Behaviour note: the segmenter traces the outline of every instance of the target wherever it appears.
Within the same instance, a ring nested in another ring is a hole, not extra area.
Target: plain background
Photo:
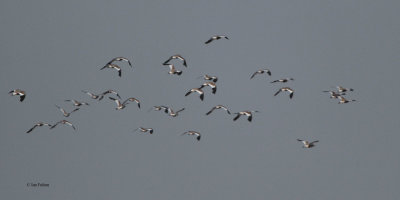
[[[17,1],[5,0],[0,2],[0,92],[0,197],[7,199],[199,199],[398,199],[400,192],[399,105],[399,56],[400,50],[399,1],[346,0],[324,1],[315,0],[225,1],[137,1]],[[24,133],[38,121],[53,123],[64,118],[54,103],[70,111],[74,107],[64,99],[76,99],[90,104],[66,118],[77,126],[77,131],[63,124],[49,131],[46,127],[37,128],[30,134]],[[115,111],[115,103],[107,98],[100,101],[90,99],[81,89],[99,93],[114,88],[123,98],[134,97],[141,101],[142,109],[131,103],[123,110]],[[198,77],[205,74],[219,76],[217,93],[212,95],[209,88],[205,88],[205,99],[202,103],[196,94],[184,96],[187,91],[204,83]],[[217,104],[223,104],[233,112],[245,110],[259,110],[250,124],[244,117],[234,122],[224,111],[218,110],[206,117],[206,112]],[[345,97],[358,101],[341,105],[321,91],[334,89],[337,84],[354,90]],[[188,67],[184,68],[179,61],[173,61],[178,70],[183,70],[182,76],[169,75],[162,63],[173,54],[180,54],[187,59]],[[98,70],[111,59],[121,55],[132,60],[133,70],[125,63],[118,63],[122,68],[122,78],[112,69]],[[161,112],[149,111],[154,105],[167,105],[174,109],[187,108],[173,119]],[[9,95],[9,91],[17,88],[27,91],[27,97],[22,103]],[[290,99],[286,93],[272,96],[283,85],[295,89],[294,99]],[[304,149],[297,139],[320,140],[314,149]],[[202,140],[198,142],[191,136],[179,136],[188,129],[202,133]],[[204,41],[217,34],[226,34],[231,40],[217,40],[205,46]],[[250,81],[252,72],[263,68],[271,69],[272,76],[259,75]],[[152,135],[132,131],[140,126],[155,128]],[[272,80],[292,77],[296,80],[283,84],[270,84]],[[50,187],[27,187],[26,183],[48,183]]]

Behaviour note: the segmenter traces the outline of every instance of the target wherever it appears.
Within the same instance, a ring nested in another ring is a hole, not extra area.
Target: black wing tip
[[[201,94],[200,97],[201,101],[205,100],[204,99],[204,94]]]

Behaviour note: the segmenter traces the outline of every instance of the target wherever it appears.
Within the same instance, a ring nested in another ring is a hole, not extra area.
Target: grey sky
[[[1,111],[0,130],[0,197],[11,199],[188,199],[397,199],[399,195],[400,176],[398,103],[399,47],[399,1],[342,0],[328,1],[307,0],[287,1],[212,1],[190,2],[181,0],[171,1],[17,1],[5,0],[0,3],[0,23],[2,28],[0,40],[0,56],[2,63],[0,70]],[[30,134],[24,133],[38,121],[53,123],[64,118],[54,104],[72,110],[72,106],[63,100],[73,98],[91,103],[67,118],[76,125],[77,131],[61,126],[54,129],[38,128]],[[99,102],[80,92],[86,90],[98,93],[109,89],[116,89],[123,98],[136,97],[143,103],[140,110],[133,104],[120,111],[115,110],[115,103],[106,98]],[[204,81],[195,78],[204,74],[219,76],[217,93],[213,96],[207,87],[204,102],[195,95],[183,96],[189,89],[200,86]],[[340,106],[321,91],[340,85],[356,89],[347,97],[358,101]],[[242,118],[235,122],[225,112],[217,111],[206,117],[206,112],[217,104],[224,104],[234,112],[245,110],[258,110],[251,124]],[[180,62],[174,62],[183,73],[181,77],[169,75],[162,63],[173,54],[180,54],[187,59],[188,68],[183,68]],[[115,56],[123,56],[133,60],[134,70],[124,63],[119,63],[123,70],[121,79],[114,70],[98,70]],[[171,118],[160,112],[147,112],[153,105],[167,105],[175,109],[186,108],[177,118]],[[23,103],[6,94],[15,87],[27,91],[27,97]],[[296,91],[292,100],[284,93],[274,97],[274,93],[282,86],[291,87]],[[303,149],[297,139],[320,140],[314,149]],[[192,136],[178,136],[186,130],[196,130],[204,135],[199,143]],[[251,73],[265,67],[272,71],[272,77],[260,75],[250,80]],[[226,34],[231,40],[221,40],[205,45],[205,41],[215,34]],[[131,132],[139,126],[155,128],[152,135]],[[292,76],[296,81],[284,84],[269,84],[273,80]],[[25,187],[30,183],[40,182],[50,184],[48,188]]]

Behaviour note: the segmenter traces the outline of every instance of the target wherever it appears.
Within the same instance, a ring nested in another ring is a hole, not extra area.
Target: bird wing
[[[27,131],[26,133],[31,133],[29,132],[33,131],[33,129],[34,129],[39,125],[35,124],[32,128]]]
[[[274,96],[278,95],[281,91],[281,89],[279,89],[274,95]]]
[[[211,38],[204,43],[207,44],[213,41],[215,39]]]

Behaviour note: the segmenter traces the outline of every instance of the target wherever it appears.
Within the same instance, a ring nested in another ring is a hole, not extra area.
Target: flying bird
[[[64,100],[67,102],[72,102],[73,104],[73,105],[78,107],[84,105],[90,105],[88,103],[84,102],[80,102],[76,100],[72,99],[73,100]]]
[[[168,114],[168,111],[169,107],[165,106],[153,106],[153,108],[148,111],[151,111],[152,109],[156,111],[160,111],[160,110],[164,109],[164,112]]]
[[[262,74],[267,73],[270,77],[271,75],[271,71],[267,69],[262,69],[260,70],[259,70],[253,73],[250,79],[252,79],[255,75],[260,74]]]
[[[215,40],[218,40],[222,38],[229,40],[229,38],[227,36],[223,35],[217,35],[210,38],[210,39],[205,42],[205,44],[207,44]]]
[[[178,59],[184,62],[183,63],[183,64],[186,68],[187,66],[187,64],[185,58],[184,59],[181,55],[177,54],[172,56],[162,64],[164,65],[168,64],[169,61],[173,59]]]
[[[187,96],[192,93],[195,92],[196,92],[201,95],[199,96],[202,102],[204,98],[204,91],[199,88],[194,88],[192,89],[184,95]]]
[[[187,131],[185,132],[181,135],[186,135],[184,134],[188,135],[192,135],[197,136],[196,138],[199,142],[201,138],[201,134],[199,132],[193,131]]]
[[[61,123],[62,124],[71,126],[74,130],[76,130],[75,126],[70,122],[66,120],[60,120],[62,121],[58,121],[57,123],[50,127],[50,129],[52,129],[56,127],[57,125]]]
[[[240,112],[235,113],[233,114],[237,114],[233,119],[233,121],[235,121],[242,115],[243,115],[247,116],[247,120],[250,122],[251,122],[253,117],[253,113],[260,112],[258,111],[242,111]]]
[[[204,75],[199,77],[199,78],[203,78],[204,80],[213,81],[214,83],[218,81],[218,77],[214,76],[211,76],[206,74]]]
[[[39,123],[36,123],[33,127],[29,129],[26,133],[28,133],[32,132],[35,128],[39,126],[39,127],[44,126],[49,126],[49,127],[53,126],[47,123],[41,122],[37,122]]]
[[[133,67],[129,59],[128,59],[124,57],[116,57],[114,58],[106,64],[111,64],[116,61],[122,61],[127,62],[130,67],[132,68]]]
[[[215,109],[224,109],[230,116],[231,113],[230,112],[225,106],[221,105],[216,105],[218,106],[214,106],[211,110],[206,113],[206,115],[208,115],[212,113]]]
[[[19,96],[20,98],[20,102],[21,102],[25,99],[26,95],[25,91],[19,89],[15,89],[9,92],[9,94],[11,94],[13,96]]]
[[[107,64],[103,67],[99,70],[102,70],[106,68],[109,68],[114,69],[118,71],[118,76],[121,77],[121,67],[115,64],[107,63],[109,64]]]
[[[72,114],[74,112],[79,110],[81,108],[76,108],[70,112],[66,112],[64,109],[57,105],[54,105],[63,113],[64,117],[69,117],[71,113]]]
[[[146,128],[140,127],[136,129],[135,128],[134,132],[138,130],[141,130],[139,131],[146,133],[144,132],[149,132],[151,135],[153,132],[153,128]]]
[[[121,99],[120,95],[114,90],[110,89],[111,90],[108,90],[104,92],[100,95],[99,100],[103,99],[105,95],[110,94],[110,93],[114,94],[120,99]]]
[[[115,98],[110,97],[108,98],[116,102],[117,106],[115,109],[118,110],[120,110],[126,107],[127,104],[129,104],[129,102],[136,102],[140,110],[140,101],[138,99],[131,97],[133,98],[130,98],[126,99],[122,104],[119,99],[115,99]]]
[[[215,94],[217,89],[216,84],[213,82],[207,82],[203,83],[199,89],[201,89],[206,86],[208,86],[212,89],[212,93]]]
[[[289,95],[290,99],[292,99],[294,92],[291,88],[287,87],[283,87],[277,91],[274,95],[275,96],[279,94],[280,92],[285,91],[289,92],[290,94]]]
[[[315,146],[314,143],[316,143],[320,141],[316,140],[312,142],[307,141],[305,140],[297,139],[297,141],[299,141],[303,143],[303,148],[311,148]]]
[[[339,93],[340,92],[345,92],[350,91],[354,91],[354,89],[350,88],[345,88],[341,86],[336,86],[336,87]]]
[[[169,63],[165,64],[162,64],[169,67],[169,69],[168,74],[172,74],[181,75],[182,73],[182,71],[176,70],[173,64],[167,64]]]
[[[289,81],[293,81],[295,79],[291,78],[283,78],[285,79],[281,79],[275,80],[269,83],[275,83],[280,82],[281,83],[285,83]]]
[[[101,100],[103,98],[102,95],[97,95],[92,93],[85,90],[82,90],[82,92],[87,94],[93,99],[97,99]]]
[[[322,91],[324,92],[328,92],[330,94],[330,98],[338,99],[340,97],[338,96],[345,95],[345,93],[339,93],[335,91]]]
[[[337,97],[341,100],[337,103],[339,104],[343,104],[356,101],[357,100],[348,100],[342,96]]]
[[[169,116],[174,117],[178,116],[179,112],[183,111],[184,110],[186,109],[184,108],[183,108],[175,112],[170,108],[168,107],[169,108],[165,111],[167,112]]]

